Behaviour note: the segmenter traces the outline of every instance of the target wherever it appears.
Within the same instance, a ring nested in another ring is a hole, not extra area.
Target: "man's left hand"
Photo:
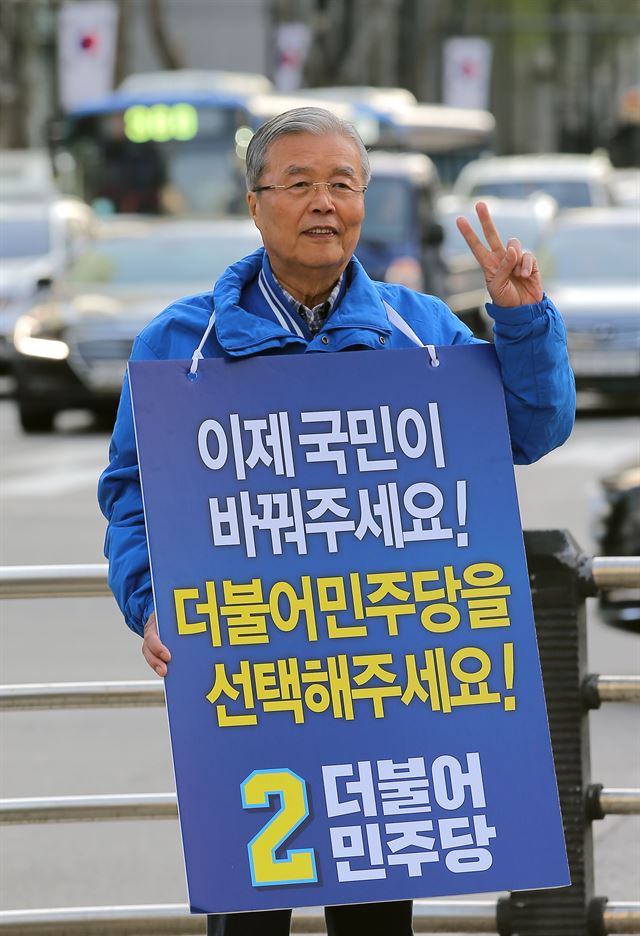
[[[483,271],[488,292],[494,304],[503,307],[512,307],[540,302],[543,297],[543,291],[537,262],[534,254],[523,250],[519,241],[515,238],[510,238],[504,246],[496,229],[487,206],[483,201],[476,204],[476,212],[488,245],[488,249],[476,234],[468,220],[462,217],[457,218],[457,226]]]

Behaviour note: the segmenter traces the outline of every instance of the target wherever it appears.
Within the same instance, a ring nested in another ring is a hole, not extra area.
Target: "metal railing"
[[[149,680],[0,685],[0,711],[12,710],[81,708],[102,707],[164,706],[164,691],[162,681]],[[581,696],[587,708],[598,708],[602,702],[640,703],[640,676],[629,676],[589,675],[585,679]]]
[[[24,824],[88,820],[95,821],[119,819],[131,820],[177,818],[177,801],[174,793],[132,794],[10,798],[0,800],[0,825],[11,824]],[[592,819],[600,819],[607,815],[640,815],[640,788],[605,788],[598,784],[592,784],[587,791],[587,808]]]
[[[18,566],[0,567],[0,598],[8,599],[82,597],[102,597],[111,595],[107,582],[108,564],[78,565],[61,565]]]
[[[6,685],[0,687],[0,710],[14,710],[106,707],[159,706],[164,705],[164,691],[162,682],[155,680],[92,682]]]
[[[572,680],[561,672],[562,692],[566,694],[566,682],[574,682],[568,722],[566,698],[559,700],[554,679],[544,679],[573,884],[557,891],[523,892],[494,901],[415,900],[414,905],[414,929],[416,933],[497,933],[503,936],[515,934],[581,936],[640,933],[640,903],[611,901],[593,896],[591,823],[608,815],[640,814],[640,789],[605,788],[589,779],[588,751],[580,748],[577,767],[575,745],[564,765],[562,740],[581,734],[579,721],[604,702],[640,702],[640,676],[585,675],[583,671],[585,641],[584,598],[602,589],[640,585],[640,557],[584,558],[568,535],[553,532],[525,534],[544,677],[545,654],[552,653],[555,664],[564,655],[573,668]],[[152,905],[0,911],[0,936],[125,936],[203,934],[203,917],[190,915],[186,905]],[[175,793],[15,798],[0,800],[0,824],[10,824],[149,819],[175,819],[177,812]],[[157,680],[0,685],[0,710],[11,711],[164,705],[163,684]],[[106,565],[0,567],[0,598],[11,599],[42,597],[98,597],[109,595]],[[325,933],[324,916],[318,909],[293,911],[292,933]],[[570,602],[560,610],[555,604],[559,589],[548,589],[556,596],[550,601],[543,583],[550,578],[570,581]],[[565,646],[556,647],[554,629],[558,616],[563,617]],[[570,800],[563,797],[563,785],[571,790]],[[582,796],[575,800],[576,782]],[[580,826],[578,839],[574,842],[576,825]]]

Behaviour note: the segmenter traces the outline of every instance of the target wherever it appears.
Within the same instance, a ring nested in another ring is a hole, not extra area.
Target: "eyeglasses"
[[[366,185],[359,186],[340,181],[340,182],[319,181],[315,182],[305,181],[301,181],[286,185],[268,185],[256,187],[253,191],[257,193],[264,191],[282,191],[291,197],[303,200],[316,192],[320,186],[325,186],[332,199],[349,199],[357,195],[363,194],[368,189]]]

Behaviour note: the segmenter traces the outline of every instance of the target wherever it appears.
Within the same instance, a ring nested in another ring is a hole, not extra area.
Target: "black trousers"
[[[413,936],[412,921],[412,901],[407,901],[388,902],[334,907],[325,907],[325,917],[327,928],[327,936]],[[291,913],[290,909],[276,911],[261,911],[232,914],[217,914],[207,916],[207,936],[289,936]]]

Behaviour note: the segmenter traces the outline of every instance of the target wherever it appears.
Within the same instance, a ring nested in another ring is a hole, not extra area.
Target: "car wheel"
[[[117,414],[117,406],[98,409],[94,412],[95,420],[98,429],[105,431],[112,432]]]
[[[53,431],[55,412],[46,408],[22,404],[19,404],[19,418],[21,427],[25,433],[49,433]]]

